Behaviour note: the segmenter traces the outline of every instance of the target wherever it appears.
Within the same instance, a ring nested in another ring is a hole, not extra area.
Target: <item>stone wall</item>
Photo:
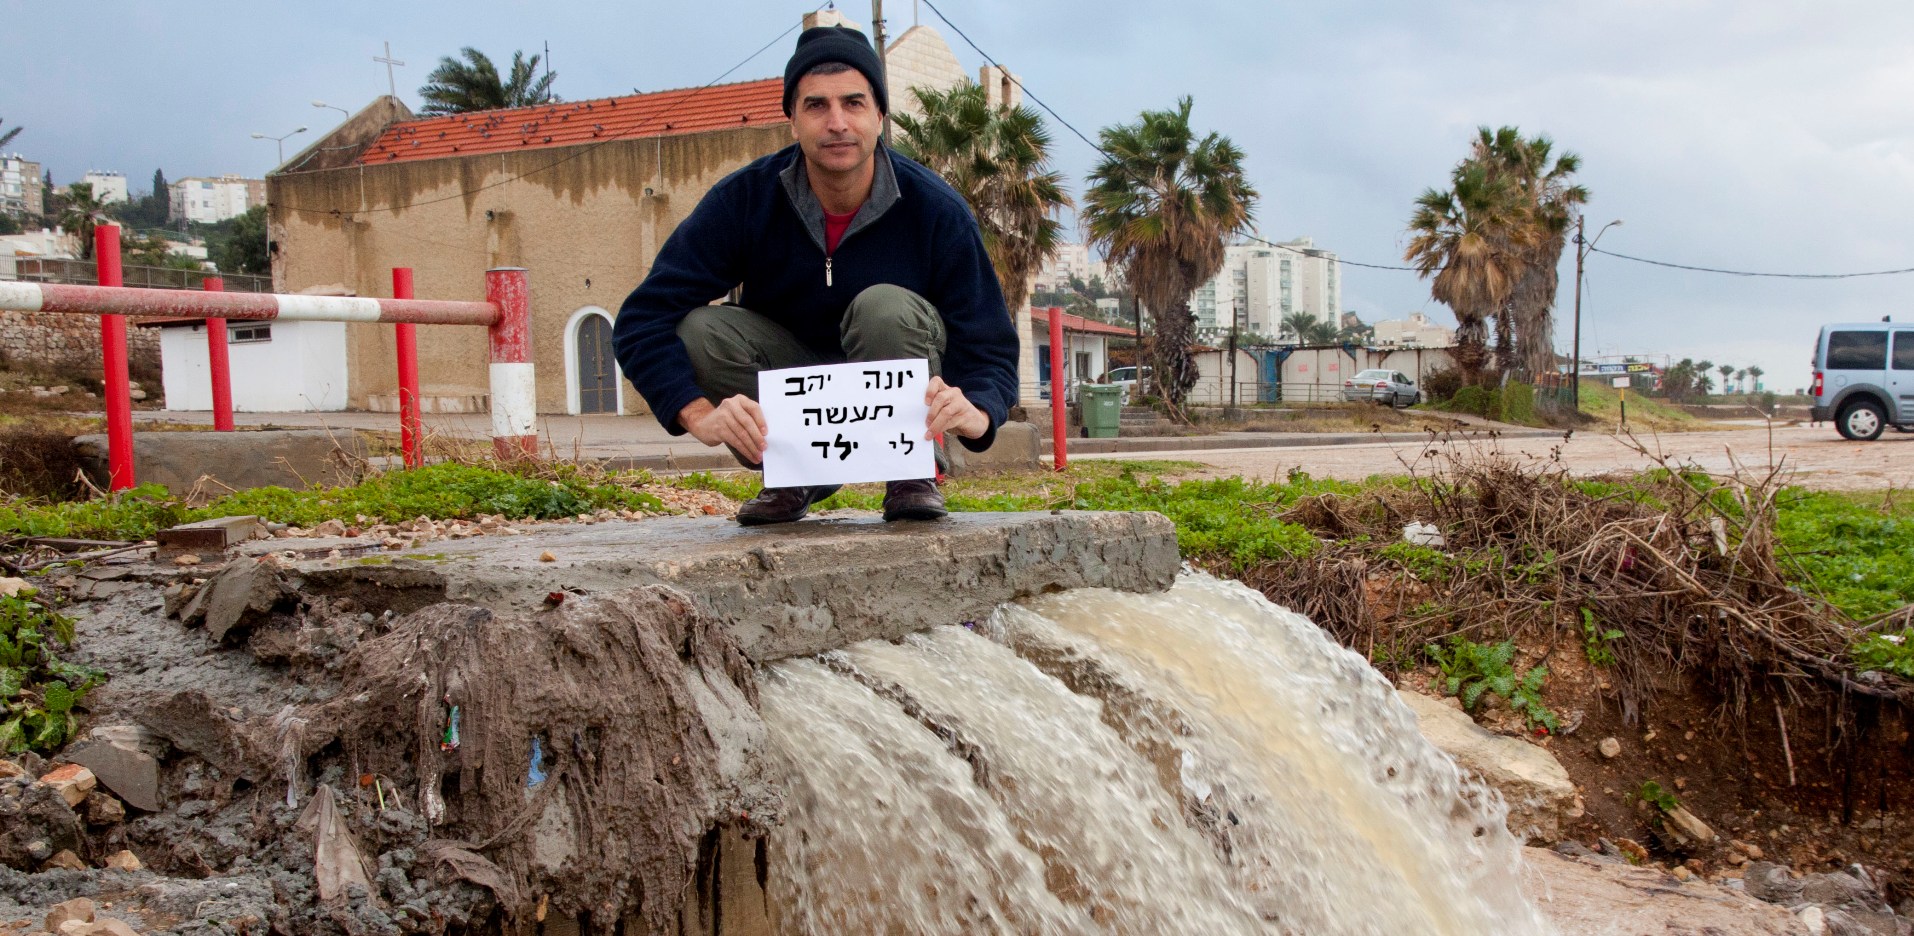
[[[11,371],[40,370],[98,376],[102,355],[99,319],[93,316],[53,313],[33,313],[0,311],[0,365]],[[128,327],[129,367],[134,374],[158,375],[160,367],[159,336],[156,329]]]

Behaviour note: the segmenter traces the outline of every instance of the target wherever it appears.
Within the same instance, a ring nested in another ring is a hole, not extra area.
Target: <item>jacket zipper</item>
[[[825,284],[827,288],[832,286],[833,279],[832,274],[832,257],[827,254],[825,265]]]

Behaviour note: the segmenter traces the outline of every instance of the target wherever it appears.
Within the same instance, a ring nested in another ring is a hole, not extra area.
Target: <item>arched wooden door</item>
[[[612,353],[612,325],[605,317],[593,314],[580,319],[576,335],[579,399],[580,413],[616,413],[618,407],[617,390],[618,370]]]

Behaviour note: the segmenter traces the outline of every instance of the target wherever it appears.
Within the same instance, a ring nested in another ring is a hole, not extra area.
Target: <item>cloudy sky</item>
[[[977,45],[1021,75],[1029,91],[1086,134],[1192,94],[1198,124],[1230,136],[1247,151],[1262,234],[1276,240],[1307,234],[1348,261],[1399,264],[1410,203],[1426,187],[1442,184],[1478,124],[1516,124],[1583,156],[1590,228],[1621,218],[1601,247],[1670,262],[1754,271],[1828,273],[1914,267],[1914,7],[1905,0],[1585,0],[1579,4],[1507,0],[1330,3],[941,0],[938,5]],[[417,106],[416,88],[438,58],[471,44],[499,59],[550,43],[558,95],[574,99],[706,84],[793,25],[811,5],[762,0],[702,4],[467,2],[101,2],[52,11],[40,3],[0,0],[0,53],[11,78],[0,85],[0,127],[25,126],[13,148],[48,164],[60,185],[95,167],[122,171],[137,190],[161,167],[170,176],[265,172],[274,163],[274,145],[249,133],[322,132],[341,115],[310,106],[315,98],[353,110],[386,89],[386,69],[370,60],[391,41],[401,97]],[[1840,280],[1749,279],[1662,269],[1598,255],[1589,260],[1583,345],[1594,353],[1664,353],[1762,367],[1777,390],[1805,385],[1809,347],[1821,322],[1913,317],[1914,275]],[[1346,267],[1345,305],[1372,321],[1421,310],[1449,320],[1414,274]],[[985,61],[927,6],[889,0],[893,34],[918,21],[937,28],[970,69]],[[1096,153],[1054,124],[1059,168],[1081,180]],[[779,75],[794,33],[732,74],[732,80]],[[1563,327],[1572,301],[1572,255],[1563,262]],[[868,24],[869,4],[853,0],[841,9]]]

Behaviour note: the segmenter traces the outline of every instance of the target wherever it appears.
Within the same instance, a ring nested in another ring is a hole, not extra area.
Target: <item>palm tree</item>
[[[1432,278],[1431,297],[1450,307],[1457,319],[1455,364],[1466,384],[1482,383],[1488,362],[1487,319],[1499,315],[1509,301],[1523,269],[1527,244],[1518,240],[1524,215],[1523,196],[1515,179],[1476,160],[1465,160],[1454,167],[1449,190],[1428,189],[1419,197],[1409,225],[1410,241],[1403,257],[1426,279]]]
[[[9,144],[22,132],[23,128],[18,125],[12,128],[4,131],[0,131],[0,148],[4,148]],[[4,123],[1,119],[0,123]]]
[[[94,196],[92,183],[81,182],[69,184],[62,200],[63,207],[60,213],[60,224],[70,236],[78,239],[77,249],[81,259],[92,259],[94,250],[94,230],[105,216],[105,205]]]
[[[1724,364],[1715,369],[1721,374],[1721,392],[1724,394],[1731,392],[1730,387],[1730,380],[1735,371],[1734,365]]]
[[[1074,203],[1064,190],[1062,173],[1048,169],[1051,139],[1038,113],[1028,108],[992,106],[983,85],[968,82],[945,91],[913,87],[922,115],[895,114],[892,118],[899,131],[893,144],[898,152],[938,173],[968,202],[977,218],[986,248],[1010,309],[1021,308],[1028,296],[1031,280],[1046,260],[1055,254],[1063,226],[1057,215]]]
[[[439,65],[428,75],[426,84],[418,90],[426,102],[420,113],[426,116],[437,116],[462,112],[528,106],[558,99],[549,92],[556,73],[534,77],[542,56],[534,54],[527,59],[522,51],[515,51],[508,79],[502,81],[497,69],[489,58],[471,46],[461,49],[463,62],[448,56],[441,58]]]
[[[1746,374],[1754,379],[1756,389],[1759,390],[1760,378],[1766,373],[1763,369],[1757,366],[1751,366],[1746,370]]]
[[[1312,313],[1305,311],[1297,311],[1284,316],[1280,324],[1283,331],[1293,336],[1300,345],[1306,346],[1329,345],[1335,344],[1340,336],[1337,327],[1329,321],[1319,319]]]
[[[1176,417],[1197,375],[1191,353],[1195,319],[1187,304],[1193,291],[1223,268],[1226,241],[1250,230],[1257,193],[1249,184],[1242,167],[1244,153],[1229,139],[1213,132],[1199,139],[1189,125],[1193,99],[1185,96],[1170,110],[1142,111],[1137,122],[1103,128],[1099,135],[1103,157],[1090,176],[1082,217],[1091,241],[1101,247],[1110,263],[1124,271],[1124,278],[1151,313],[1154,329],[1147,346],[1155,386]]]
[[[1736,388],[1738,393],[1746,393],[1746,380],[1749,373],[1748,369],[1743,368],[1737,370],[1735,374]]]
[[[1513,179],[1522,205],[1524,230],[1510,239],[1521,255],[1522,264],[1505,311],[1514,332],[1515,364],[1531,378],[1555,370],[1551,312],[1558,285],[1557,270],[1568,232],[1589,196],[1587,188],[1566,181],[1580,168],[1580,157],[1565,151],[1551,163],[1553,144],[1547,136],[1524,138],[1517,127],[1507,126],[1491,131],[1483,125],[1472,148],[1472,158]]]

